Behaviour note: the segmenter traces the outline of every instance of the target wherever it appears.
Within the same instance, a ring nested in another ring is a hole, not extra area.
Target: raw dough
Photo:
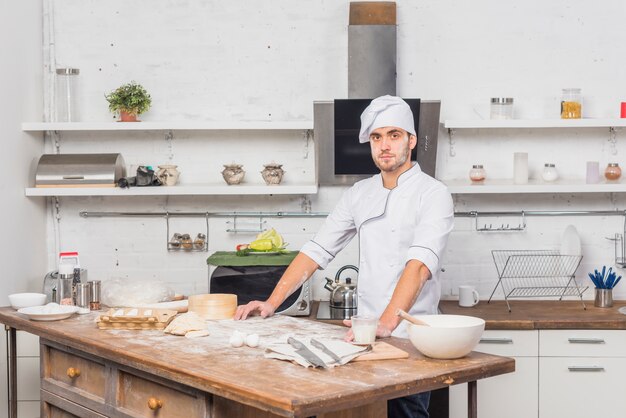
[[[209,335],[209,332],[206,330],[198,330],[194,331],[190,331],[185,334],[185,337],[188,338],[197,338],[207,336]]]
[[[186,313],[177,315],[164,330],[165,333],[169,333],[175,335],[186,335],[190,331],[197,331],[199,330],[206,331],[207,329],[204,319],[197,314],[193,312],[188,312]]]
[[[246,345],[253,348],[258,346],[259,342],[259,335],[257,334],[250,334],[245,337],[245,341]]]
[[[235,331],[231,336],[229,340],[229,344],[233,347],[239,347],[243,346],[245,339],[245,335],[237,331]]]

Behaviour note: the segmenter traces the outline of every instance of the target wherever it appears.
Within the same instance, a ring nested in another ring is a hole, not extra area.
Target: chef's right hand
[[[247,304],[238,306],[235,314],[233,320],[245,320],[248,316],[252,316],[259,315],[264,318],[272,316],[274,313],[276,308],[268,302],[256,301],[252,301]]]

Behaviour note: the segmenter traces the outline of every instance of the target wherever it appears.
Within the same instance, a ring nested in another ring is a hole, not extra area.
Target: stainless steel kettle
[[[338,270],[334,279],[326,278],[327,283],[323,286],[331,292],[330,301],[330,314],[332,319],[348,319],[357,313],[357,293],[356,289],[357,285],[353,282],[351,278],[346,278],[344,283],[341,282],[340,277],[342,272],[348,269],[352,269],[358,273],[358,268],[352,265],[346,265]]]

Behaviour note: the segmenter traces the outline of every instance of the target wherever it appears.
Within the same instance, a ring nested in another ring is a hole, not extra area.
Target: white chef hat
[[[413,114],[408,104],[400,98],[395,96],[386,95],[374,99],[363,112],[361,115],[361,127],[359,135],[359,139],[360,143],[368,142],[371,132],[377,128],[391,126],[403,129],[410,134],[416,135]]]

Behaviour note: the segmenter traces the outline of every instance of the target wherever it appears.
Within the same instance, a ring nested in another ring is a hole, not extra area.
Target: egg
[[[243,346],[245,338],[246,337],[242,334],[238,332],[234,332],[231,336],[229,340],[229,344],[233,347],[239,347]]]
[[[246,336],[245,341],[246,345],[250,347],[257,347],[259,343],[259,335],[257,334],[251,334]]]

